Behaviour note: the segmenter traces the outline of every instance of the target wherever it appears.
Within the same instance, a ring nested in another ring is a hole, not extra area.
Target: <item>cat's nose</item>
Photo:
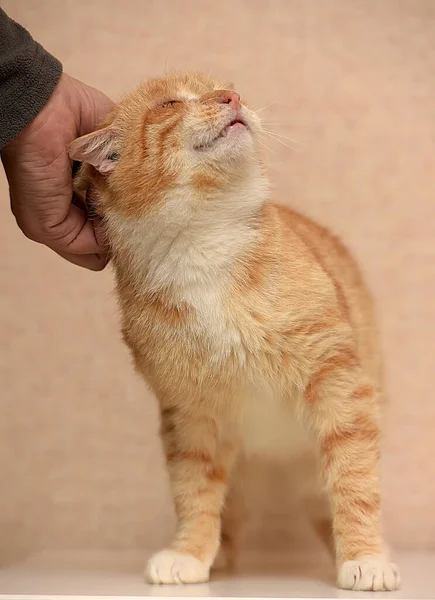
[[[222,94],[218,100],[218,102],[228,104],[233,108],[236,110],[240,110],[240,96],[238,93],[230,91],[223,91]]]

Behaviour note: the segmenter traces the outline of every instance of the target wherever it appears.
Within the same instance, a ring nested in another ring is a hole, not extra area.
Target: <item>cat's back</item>
[[[381,378],[381,364],[378,334],[372,297],[356,262],[342,241],[325,227],[320,225],[309,218],[287,207],[275,205],[280,220],[297,235],[333,283],[342,310],[355,332],[357,347],[361,362],[369,374],[379,382]]]

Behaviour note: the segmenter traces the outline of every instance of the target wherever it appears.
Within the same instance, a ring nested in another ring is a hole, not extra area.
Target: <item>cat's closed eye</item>
[[[156,107],[160,109],[165,108],[170,108],[181,102],[180,100],[171,100],[163,102]]]

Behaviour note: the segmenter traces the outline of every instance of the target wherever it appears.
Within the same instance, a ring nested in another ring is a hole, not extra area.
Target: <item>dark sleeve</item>
[[[0,150],[33,120],[48,101],[62,73],[62,66],[60,62],[43,49],[41,45],[36,42],[25,29],[8,17],[0,7]]]

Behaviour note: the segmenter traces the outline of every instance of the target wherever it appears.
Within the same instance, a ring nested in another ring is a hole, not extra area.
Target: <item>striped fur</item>
[[[125,338],[138,369],[157,396],[161,409],[161,429],[179,524],[171,547],[153,556],[147,568],[147,578],[156,584],[206,581],[221,542],[232,561],[240,543],[239,528],[249,500],[241,494],[244,470],[258,453],[279,461],[301,461],[301,480],[307,456],[314,464],[312,481],[305,481],[306,506],[316,506],[309,518],[325,542],[333,539],[339,586],[350,589],[395,590],[399,584],[398,571],[385,554],[381,520],[381,501],[379,488],[381,381],[380,354],[371,300],[357,267],[344,246],[330,232],[295,212],[271,203],[259,149],[260,122],[256,115],[243,104],[238,114],[248,127],[235,135],[214,139],[233,117],[235,109],[225,100],[229,93],[202,75],[184,74],[149,81],[122,101],[99,132],[72,144],[71,157],[88,162],[81,174],[83,188],[92,180],[98,208],[104,218],[115,270]]]

